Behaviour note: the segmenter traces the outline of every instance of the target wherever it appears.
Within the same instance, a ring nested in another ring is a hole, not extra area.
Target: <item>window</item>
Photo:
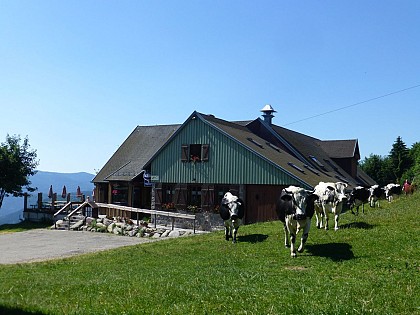
[[[320,167],[324,169],[325,167],[315,156],[311,155],[309,155],[309,158],[314,162]]]
[[[208,161],[209,159],[209,145],[207,144],[191,144],[187,145],[185,144],[181,146],[181,161],[186,162],[193,162]]]
[[[266,142],[267,145],[273,149],[278,152],[280,152],[280,148],[269,142]]]
[[[115,183],[117,184],[112,184],[111,199],[111,203],[114,204],[120,205],[124,205],[124,206],[128,204],[128,185],[126,184],[121,184]]]
[[[201,206],[201,186],[190,186],[189,189],[188,201],[188,205],[200,208]]]
[[[294,168],[299,171],[303,173],[305,173],[305,171],[293,163],[292,162],[288,162],[288,165],[292,166]]]
[[[261,148],[263,148],[263,145],[262,145],[258,142],[255,140],[251,138],[247,138],[247,140],[248,140],[256,145]]]
[[[162,202],[166,203],[170,203],[173,202],[173,197],[175,194],[175,185],[167,184],[163,184],[162,187]]]

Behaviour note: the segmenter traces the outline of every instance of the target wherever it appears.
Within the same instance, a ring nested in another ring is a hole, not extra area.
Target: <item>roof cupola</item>
[[[271,105],[267,104],[267,106],[266,104],[262,110],[261,108],[261,112],[263,112],[263,114],[264,122],[265,122],[270,125],[272,124],[272,118],[275,116],[272,114],[276,112]]]

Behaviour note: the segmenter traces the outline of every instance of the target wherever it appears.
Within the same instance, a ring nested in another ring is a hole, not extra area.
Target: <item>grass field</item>
[[[38,222],[40,223],[34,222],[24,221],[18,224],[8,224],[0,225],[0,234],[4,233],[8,233],[25,231],[33,229],[40,228],[50,227],[52,224],[52,222]]]
[[[404,197],[389,204],[382,201],[382,208],[373,209],[367,206],[365,213],[355,216],[350,213],[344,214],[340,222],[341,230],[317,230],[313,223],[305,252],[294,259],[290,257],[290,250],[283,247],[283,232],[279,221],[249,225],[240,228],[237,245],[225,241],[221,232],[128,247],[70,258],[39,263],[0,266],[0,314],[420,314],[420,256],[419,245],[420,193]]]

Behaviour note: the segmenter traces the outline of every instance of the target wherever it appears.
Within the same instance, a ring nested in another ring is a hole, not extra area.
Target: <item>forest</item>
[[[383,156],[372,154],[360,162],[360,166],[364,172],[377,182],[380,186],[384,186],[390,183],[397,183],[402,184],[406,180],[417,185],[419,184],[420,178],[420,142],[414,143],[409,149],[399,135],[392,146],[391,150],[387,156]]]

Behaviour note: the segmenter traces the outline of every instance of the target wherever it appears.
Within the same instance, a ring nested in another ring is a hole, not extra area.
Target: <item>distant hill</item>
[[[37,189],[31,196],[29,199],[28,204],[36,203],[38,193],[43,192],[43,199],[48,199],[48,192],[51,184],[53,187],[53,191],[57,193],[58,196],[61,196],[63,186],[66,185],[67,193],[76,194],[77,187],[80,186],[82,192],[87,196],[91,196],[94,186],[91,182],[95,175],[86,172],[72,173],[62,173],[39,171],[33,176],[29,178],[32,183],[31,187],[36,187]],[[17,198],[8,196],[4,199],[2,207],[0,209],[0,224],[13,223],[19,223],[19,218],[23,217],[23,198]]]

